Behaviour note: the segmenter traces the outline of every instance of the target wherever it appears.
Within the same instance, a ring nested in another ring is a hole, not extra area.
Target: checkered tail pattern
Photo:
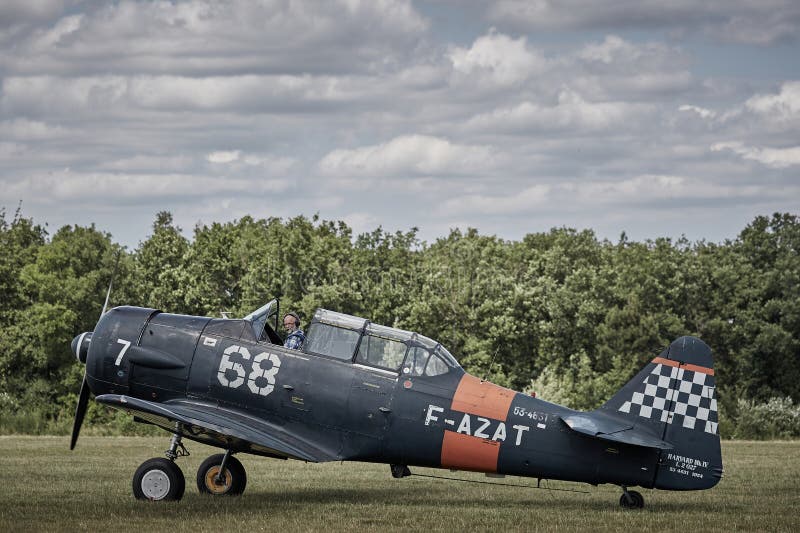
[[[718,429],[718,420],[717,403],[713,376],[698,370],[691,370],[658,363],[643,381],[643,386],[633,393],[631,399],[623,403],[619,411],[670,424],[677,424],[689,430],[702,429],[709,434],[716,434]]]

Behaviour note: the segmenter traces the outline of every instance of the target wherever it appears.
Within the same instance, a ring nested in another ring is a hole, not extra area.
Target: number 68
[[[280,367],[281,362],[276,354],[263,352],[253,357],[251,371],[247,378],[248,389],[254,394],[266,396],[274,390],[275,379]],[[236,345],[233,345],[224,350],[218,370],[217,377],[221,385],[231,388],[239,388],[245,381],[246,370],[242,364],[231,360],[230,356],[238,352],[244,360],[248,361],[252,358],[247,348]],[[258,387],[255,381],[259,378],[266,378],[267,384],[263,387]],[[233,380],[229,380],[226,375],[227,370],[232,370],[237,374]],[[264,369],[262,365],[266,360],[271,362],[271,368]]]

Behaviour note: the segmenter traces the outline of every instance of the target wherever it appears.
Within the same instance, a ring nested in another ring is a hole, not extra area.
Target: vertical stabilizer
[[[678,339],[653,360],[600,409],[615,418],[620,419],[673,445],[673,450],[661,450],[654,483],[656,488],[679,490],[689,490],[709,488],[717,484],[722,474],[722,464],[718,426],[716,387],[711,350],[702,340],[687,336]]]

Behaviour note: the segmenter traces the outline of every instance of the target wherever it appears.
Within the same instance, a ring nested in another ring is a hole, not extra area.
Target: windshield
[[[251,323],[256,339],[261,339],[265,326],[270,319],[274,318],[275,322],[275,327],[277,327],[277,323],[278,303],[277,299],[274,299],[263,306],[244,317],[244,320]]]
[[[456,359],[451,355],[449,351],[440,344],[436,347],[435,353],[441,357],[449,366],[454,367],[458,367],[460,366]]]

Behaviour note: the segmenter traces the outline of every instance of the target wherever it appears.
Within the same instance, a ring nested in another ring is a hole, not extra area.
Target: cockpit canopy
[[[452,368],[460,368],[458,362],[440,343],[417,333],[376,324],[362,318],[319,308],[315,314],[309,327],[303,349],[307,353],[323,355],[343,360],[352,360],[356,363],[413,376],[435,376],[449,372]]]
[[[329,357],[412,376],[435,376],[447,373],[452,369],[460,367],[455,358],[438,342],[417,333],[376,324],[362,318],[324,309],[317,309],[308,329],[302,350],[307,353]],[[278,300],[273,300],[243,318],[251,325],[255,339],[280,344],[281,340],[277,334],[279,314]]]

